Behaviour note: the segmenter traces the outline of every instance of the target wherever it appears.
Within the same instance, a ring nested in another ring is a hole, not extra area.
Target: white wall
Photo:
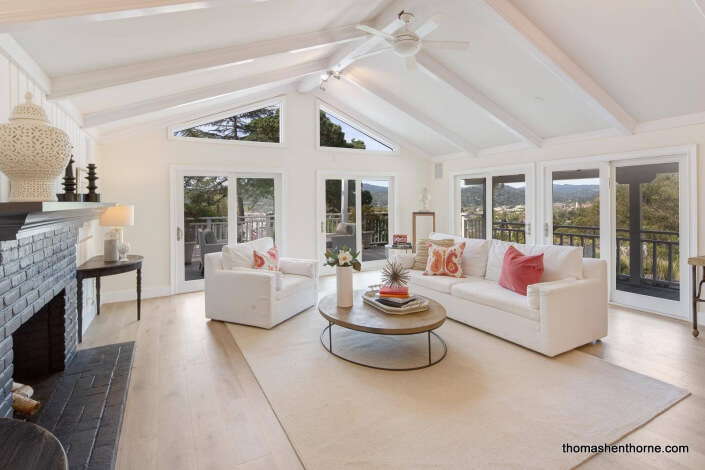
[[[25,102],[25,93],[30,92],[34,95],[33,102],[43,107],[46,111],[51,124],[61,129],[67,133],[73,146],[75,165],[84,168],[89,162],[98,164],[99,177],[101,169],[97,145],[60,107],[46,100],[46,92],[20,67],[0,49],[0,123],[6,123],[12,110],[17,104]],[[96,236],[98,229],[98,221],[93,221],[80,228],[77,249],[77,260],[79,264],[91,257],[102,253],[102,240]],[[86,281],[84,291],[85,295],[83,328],[85,332],[95,315],[95,295],[92,286],[94,280]],[[6,176],[0,173],[0,202],[6,202],[9,194],[9,182]],[[56,193],[60,192],[60,179],[55,183]],[[85,193],[86,180],[82,178],[81,184]]]
[[[232,169],[263,168],[280,168],[285,170],[286,186],[283,201],[285,208],[284,235],[287,239],[285,256],[317,258],[316,173],[318,169],[397,172],[399,229],[403,233],[411,233],[411,213],[417,208],[420,188],[429,184],[429,162],[403,149],[400,155],[388,155],[316,150],[316,99],[311,96],[290,92],[286,97],[284,116],[285,145],[281,147],[251,146],[225,142],[221,143],[168,140],[166,127],[147,131],[104,144],[101,151],[104,170],[102,174],[104,200],[135,205],[135,226],[125,228],[125,238],[132,244],[132,252],[144,255],[143,288],[145,296],[167,295],[170,288],[170,165],[193,165],[214,166]],[[103,290],[106,301],[134,297],[134,278],[130,276],[103,279]]]

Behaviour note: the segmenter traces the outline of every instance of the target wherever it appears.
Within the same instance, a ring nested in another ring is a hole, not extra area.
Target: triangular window
[[[232,115],[226,115],[217,119],[191,127],[171,131],[175,137],[223,140],[233,141],[254,142],[280,143],[281,129],[281,102]]]
[[[321,107],[319,110],[319,143],[320,147],[328,147],[354,149],[382,152],[393,152],[395,149],[389,144],[385,143],[379,138],[371,136],[368,132],[362,130],[340,117]]]

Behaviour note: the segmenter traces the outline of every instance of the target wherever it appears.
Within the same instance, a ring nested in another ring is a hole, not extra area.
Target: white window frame
[[[468,177],[475,178],[489,178],[517,174],[525,174],[525,221],[526,225],[525,238],[527,244],[535,244],[536,238],[535,222],[537,211],[536,200],[536,164],[521,164],[453,171],[448,173],[449,202],[452,212],[448,222],[448,233],[454,235],[461,235],[461,227],[457,226],[457,215],[460,211],[460,191],[457,183],[460,178]],[[492,184],[486,184],[486,203],[489,202],[489,211],[485,207],[486,215],[486,239],[492,239],[492,220],[493,216],[492,199]]]
[[[285,123],[286,97],[282,95],[273,98],[256,102],[246,105],[234,108],[218,113],[200,117],[180,124],[168,127],[167,131],[169,140],[190,142],[209,143],[252,146],[281,147],[286,147],[285,136]],[[215,139],[191,137],[186,137],[174,135],[175,132],[205,124],[224,118],[275,105],[279,105],[280,114],[279,142],[265,142],[219,139]]]
[[[317,105],[315,109],[315,121],[316,125],[315,138],[316,150],[325,152],[360,153],[375,155],[400,155],[400,147],[389,138],[373,130],[368,126],[353,118],[336,108],[318,99],[316,99]],[[384,145],[390,147],[391,151],[386,151],[320,146],[320,110],[333,115],[338,119],[348,125],[365,134]]]

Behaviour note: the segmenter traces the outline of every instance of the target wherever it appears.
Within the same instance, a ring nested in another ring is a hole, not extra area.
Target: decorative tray
[[[373,291],[368,291],[363,294],[363,301],[367,304],[385,313],[398,315],[414,313],[428,310],[429,306],[428,300],[419,296],[415,296],[418,298],[402,307],[389,307],[375,301],[378,292]]]

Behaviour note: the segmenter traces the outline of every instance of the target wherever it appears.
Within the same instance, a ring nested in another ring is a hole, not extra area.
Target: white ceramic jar
[[[0,171],[10,179],[10,202],[45,201],[57,201],[53,183],[64,171],[72,153],[72,146],[66,133],[51,125],[44,109],[32,102],[32,93],[25,94],[26,102],[15,106],[7,124],[0,124]]]

